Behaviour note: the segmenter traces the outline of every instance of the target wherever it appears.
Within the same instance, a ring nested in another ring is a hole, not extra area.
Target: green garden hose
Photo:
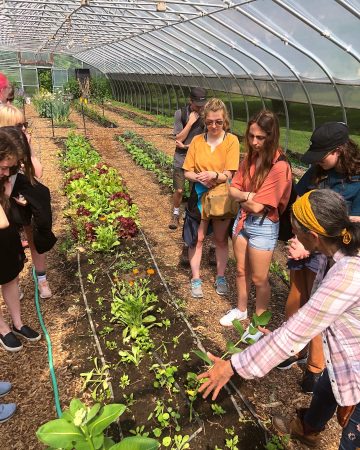
[[[48,358],[50,373],[54,395],[55,405],[57,415],[60,419],[62,416],[62,411],[60,403],[59,396],[58,387],[55,372],[53,363],[52,348],[50,337],[45,326],[40,307],[39,300],[38,285],[36,273],[33,266],[32,271],[35,287],[35,304],[38,317],[39,321],[47,343],[48,351]]]

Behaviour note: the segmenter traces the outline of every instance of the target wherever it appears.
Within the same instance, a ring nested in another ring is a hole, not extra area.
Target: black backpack
[[[278,240],[286,242],[291,238],[294,237],[294,232],[293,234],[291,223],[291,219],[292,205],[296,200],[298,196],[295,188],[295,184],[292,179],[292,183],[290,197],[288,203],[281,214],[279,210],[279,233]],[[281,154],[277,160],[276,160],[275,164],[280,161],[285,161],[289,163],[291,170],[291,165],[287,158],[284,154]],[[264,214],[262,217],[261,224],[269,212],[269,208],[265,208]]]
[[[291,192],[289,200],[284,211],[280,214],[279,210],[279,235],[278,240],[287,242],[290,238],[294,237],[294,232],[293,234],[291,223],[291,219],[292,205],[296,200],[298,196],[295,188],[295,184],[293,180],[292,181]],[[280,161],[288,161],[291,170],[291,165],[286,156],[283,154],[277,159],[276,163]]]

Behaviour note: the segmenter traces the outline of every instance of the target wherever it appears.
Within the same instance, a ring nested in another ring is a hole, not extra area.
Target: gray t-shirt
[[[188,135],[184,141],[183,140],[184,145],[189,146],[194,136],[198,135],[203,133],[203,120],[199,117],[197,121],[193,125],[190,130]],[[174,156],[173,168],[182,168],[186,155],[187,149],[176,148]],[[175,137],[178,134],[182,131],[184,127],[181,118],[182,114],[182,110],[180,109],[175,112],[174,117],[174,128],[173,133]],[[189,116],[191,112],[188,105],[186,108],[186,123],[188,120]]]

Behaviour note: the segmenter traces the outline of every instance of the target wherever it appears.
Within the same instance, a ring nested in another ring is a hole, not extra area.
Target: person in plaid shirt
[[[228,362],[209,354],[210,359],[215,363],[210,370],[199,375],[198,379],[207,379],[199,389],[205,399],[213,390],[212,400],[215,400],[220,390],[235,373],[246,379],[264,376],[273,368],[290,356],[297,353],[315,336],[322,333],[324,351],[327,369],[323,373],[315,387],[310,408],[299,410],[296,418],[290,421],[279,417],[274,418],[274,425],[281,433],[287,433],[310,446],[316,446],[319,442],[326,424],[337,410],[339,423],[344,427],[339,448],[343,450],[354,450],[360,447],[360,223],[352,222],[348,215],[345,201],[339,194],[327,189],[310,191],[298,199],[293,206],[292,226],[300,242],[310,251],[318,251],[325,256],[317,278],[321,279],[326,271],[327,272],[308,302],[282,326],[242,352],[233,355]]]

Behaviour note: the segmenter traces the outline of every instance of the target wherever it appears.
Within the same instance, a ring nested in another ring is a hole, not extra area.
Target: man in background
[[[184,171],[182,168],[189,146],[194,136],[204,133],[204,124],[201,115],[202,109],[206,102],[206,90],[200,87],[191,88],[189,103],[185,106],[175,112],[174,121],[174,134],[176,141],[176,146],[173,164],[173,186],[174,190],[173,199],[173,208],[171,220],[169,226],[170,230],[175,230],[179,227],[180,209],[185,183]]]

